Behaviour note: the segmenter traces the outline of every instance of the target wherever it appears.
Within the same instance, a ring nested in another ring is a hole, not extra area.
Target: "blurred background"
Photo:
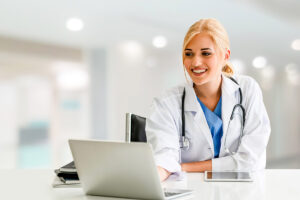
[[[231,60],[237,74],[249,75],[256,79],[263,91],[264,101],[271,121],[272,131],[267,151],[267,168],[300,168],[300,109],[297,105],[300,101],[300,2],[296,0],[225,0],[195,1],[187,0],[154,0],[150,1],[140,0],[88,0],[53,0],[49,1],[29,0],[24,1],[10,0],[0,0],[0,168],[56,168],[72,160],[67,142],[68,138],[87,138],[125,141],[125,113],[130,112],[148,117],[152,99],[167,89],[185,81],[181,57],[181,48],[185,34],[190,25],[201,18],[216,18],[224,25],[228,32],[231,42]]]

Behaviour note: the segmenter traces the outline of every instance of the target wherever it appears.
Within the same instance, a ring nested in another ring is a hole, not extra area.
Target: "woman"
[[[246,170],[251,171],[265,168],[266,158],[266,148],[270,133],[270,124],[263,100],[261,89],[254,79],[247,76],[233,75],[233,71],[228,61],[230,57],[230,49],[228,35],[223,26],[216,19],[202,19],[191,26],[184,39],[182,58],[184,68],[193,82],[173,88],[160,97],[154,99],[151,114],[146,123],[146,133],[148,142],[152,144],[154,150],[156,162],[161,180],[165,180],[170,174],[178,171],[195,172],[229,170]]]

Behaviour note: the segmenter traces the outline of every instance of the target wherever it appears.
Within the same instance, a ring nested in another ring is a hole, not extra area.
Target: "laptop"
[[[128,143],[101,141],[89,140],[74,140],[69,140],[69,144],[77,170],[80,181],[85,194],[92,195],[127,198],[144,199],[157,199],[161,200],[166,199],[171,199],[191,194],[192,190],[187,190],[173,189],[169,191],[163,189],[161,185],[156,165],[154,159],[151,145],[146,143]]]

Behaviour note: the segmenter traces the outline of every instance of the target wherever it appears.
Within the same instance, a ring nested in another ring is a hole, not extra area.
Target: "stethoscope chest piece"
[[[187,151],[189,148],[190,144],[189,139],[184,136],[182,136],[182,142],[181,149],[185,151]]]

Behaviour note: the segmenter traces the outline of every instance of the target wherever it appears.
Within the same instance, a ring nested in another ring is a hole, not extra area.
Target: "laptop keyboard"
[[[164,192],[165,197],[168,197],[180,194],[182,193],[169,192]]]

